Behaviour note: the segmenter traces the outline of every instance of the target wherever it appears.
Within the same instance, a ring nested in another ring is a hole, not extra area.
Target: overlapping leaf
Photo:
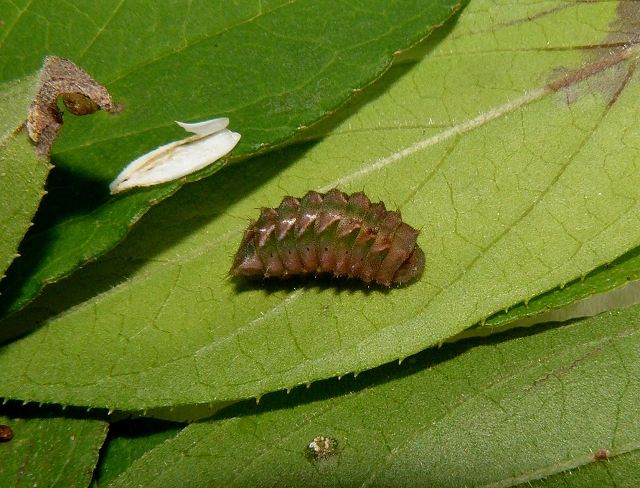
[[[235,155],[246,155],[290,138],[300,127],[308,126],[330,113],[387,69],[395,53],[414,45],[461,6],[453,1],[391,3],[374,1],[349,7],[329,1],[220,2],[197,4],[187,0],[156,4],[136,0],[77,4],[59,1],[23,3],[0,1],[3,25],[0,40],[0,82],[37,70],[46,54],[56,54],[78,63],[106,87],[125,109],[118,117],[98,116],[89,124],[67,119],[63,137],[56,146],[53,161],[57,169],[49,183],[49,194],[34,230],[21,249],[23,257],[3,283],[0,313],[6,315],[20,308],[38,293],[44,284],[55,281],[116,245],[151,205],[174,193],[183,181],[110,199],[107,186],[126,164],[147,151],[184,136],[173,120],[194,121],[228,115],[231,129],[243,135]],[[221,169],[223,161],[189,178],[196,179]]]
[[[601,294],[615,289],[629,282],[640,279],[640,249],[636,248],[612,262],[595,270],[586,277],[578,279],[564,287],[552,290],[531,300],[513,307],[506,312],[502,311],[483,322],[480,326],[492,328],[511,323],[517,319],[539,316],[546,312],[563,308],[597,294]]]
[[[117,422],[110,426],[109,439],[102,448],[100,460],[96,472],[97,486],[104,486],[128,469],[132,463],[151,449],[156,447],[179,433],[183,425],[171,422],[166,422],[153,419],[137,419]]]
[[[426,48],[428,55],[404,75],[381,97],[362,108],[321,143],[233,167],[191,187],[156,209],[125,246],[94,268],[88,285],[99,290],[97,276],[109,276],[109,289],[69,310],[60,307],[65,297],[52,293],[15,321],[27,322],[44,309],[51,315],[41,330],[2,349],[0,391],[7,396],[131,409],[238,399],[369,368],[408,355],[440,342],[501,309],[582,276],[640,244],[639,133],[636,101],[640,87],[634,75],[637,47],[582,51],[579,46],[607,44],[607,30],[618,14],[611,4],[538,5],[512,9],[478,2],[464,14],[446,40]],[[332,281],[237,284],[225,276],[248,217],[261,205],[277,206],[284,193],[301,195],[310,188],[328,188],[337,185],[347,192],[365,188],[372,198],[398,204],[406,221],[423,229],[419,241],[427,256],[427,270],[420,281],[402,289],[380,290]],[[478,21],[491,11],[494,25]],[[80,290],[70,285],[62,294],[73,296]]]
[[[30,76],[0,85],[0,280],[5,276],[5,271],[16,256],[18,246],[30,226],[33,217],[44,193],[44,184],[50,168],[48,160],[36,156],[33,145],[26,134],[21,128],[28,115],[29,108],[38,88],[39,76],[37,72]]]
[[[511,486],[594,463],[594,453],[606,448],[612,457],[638,451],[640,431],[635,410],[640,392],[640,360],[636,352],[640,344],[640,305],[629,309],[563,325],[545,326],[450,345],[412,357],[410,364],[390,365],[358,377],[323,383],[264,399],[259,406],[250,403],[229,409],[216,420],[192,424],[170,441],[151,450],[110,486],[283,486],[303,484],[309,486],[415,486],[417,481],[424,486]],[[307,452],[307,445],[320,435],[335,441],[339,450],[333,457],[317,460]],[[627,466],[627,473],[638,478],[638,467]]]
[[[7,404],[0,407],[0,423],[8,425],[13,431],[14,435],[13,439],[7,442],[0,443],[0,486],[13,487],[26,487],[41,486],[67,488],[88,486],[98,459],[98,452],[107,435],[108,424],[103,420],[89,418],[86,414],[75,418],[71,412],[62,413],[58,407],[29,407]]]

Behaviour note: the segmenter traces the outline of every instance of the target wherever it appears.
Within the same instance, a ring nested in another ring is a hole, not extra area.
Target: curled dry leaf
[[[226,155],[234,148],[240,139],[240,134],[226,129],[229,122],[229,118],[218,118],[196,123],[189,123],[175,122],[187,131],[196,135],[162,146],[138,158],[129,164],[125,168],[110,185],[110,189],[113,194],[135,187],[144,186],[151,186],[170,181],[188,175],[205,167]]]
[[[38,91],[30,107],[29,114],[25,125],[30,138],[34,141],[38,156],[49,156],[52,145],[57,138],[63,123],[63,112],[59,109],[57,100],[61,96],[67,109],[74,115],[84,115],[93,113],[100,109],[110,112],[119,112],[119,106],[114,103],[106,88],[97,82],[82,69],[69,60],[58,57],[47,57],[42,70]]]

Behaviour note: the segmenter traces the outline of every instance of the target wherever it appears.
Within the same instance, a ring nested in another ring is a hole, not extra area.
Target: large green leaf
[[[69,286],[51,294],[3,326],[39,322],[40,313],[48,314],[41,329],[20,341],[6,346],[0,352],[0,395],[128,409],[240,399],[369,368],[437,344],[497,311],[583,276],[640,244],[639,118],[636,114],[640,85],[634,76],[636,47],[586,52],[576,48],[606,43],[608,25],[616,19],[615,4],[534,5],[524,9],[478,1],[465,11],[446,40],[425,46],[426,55],[415,67],[399,67],[400,77],[381,96],[362,107],[319,144],[304,146],[232,167],[188,188],[154,211],[125,245]],[[243,284],[229,280],[226,273],[248,218],[262,205],[276,206],[285,192],[300,196],[310,188],[329,188],[336,185],[349,192],[365,188],[372,198],[399,205],[407,222],[423,229],[419,241],[428,258],[423,279],[406,287],[384,290],[331,280]],[[85,297],[86,290],[103,292],[68,309],[69,297]],[[485,22],[488,10],[495,24]]]
[[[18,246],[30,226],[34,215],[44,193],[44,185],[50,166],[48,159],[36,156],[33,144],[26,133],[21,128],[27,117],[31,103],[38,89],[39,72],[30,76],[0,85],[0,279],[4,278],[6,269],[17,255]]]
[[[372,0],[353,8],[328,0],[237,2],[233,0],[194,3],[189,0],[150,3],[142,0],[92,2],[40,1],[17,3],[0,0],[4,24],[0,46],[0,81],[23,75],[41,64],[43,55],[52,53],[75,61],[107,87],[125,109],[118,117],[95,116],[89,125],[67,120],[64,140],[57,144],[53,159],[56,169],[49,183],[49,194],[32,233],[22,247],[22,262],[11,270],[3,287],[0,314],[6,315],[22,307],[38,293],[44,284],[57,280],[115,246],[151,205],[174,193],[183,181],[111,198],[108,193],[108,184],[129,161],[158,146],[185,136],[174,120],[193,121],[222,116],[231,118],[230,129],[242,133],[242,139],[234,154],[239,157],[287,140],[302,127],[308,126],[335,110],[355,92],[387,71],[395,53],[420,41],[461,6],[455,0],[388,2]],[[187,178],[193,180],[221,169],[224,160]]]
[[[0,406],[0,424],[6,424],[13,430],[14,436],[12,440],[0,444],[0,487],[29,487],[40,486],[65,488],[85,487],[89,484],[98,459],[98,452],[107,435],[108,425],[104,420],[92,419],[86,414],[75,416],[71,411],[61,412],[59,407],[43,407],[9,404]]]
[[[514,330],[507,334],[457,343],[422,353],[399,367],[395,364],[353,378],[320,383],[310,388],[265,397],[258,406],[252,403],[231,407],[215,420],[190,425],[171,440],[148,451],[110,487],[157,486],[403,486],[510,486],[592,463],[594,452],[607,448],[612,457],[639,450],[640,425],[637,421],[637,400],[640,393],[640,305],[629,309],[563,325],[544,325],[531,330]],[[306,447],[319,435],[336,440],[338,453],[323,460],[308,459]],[[637,465],[631,470],[637,478],[640,469]]]

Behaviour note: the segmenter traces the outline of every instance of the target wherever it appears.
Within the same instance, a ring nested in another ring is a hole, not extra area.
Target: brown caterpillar
[[[311,190],[300,200],[287,195],[278,208],[262,208],[260,217],[249,225],[234,259],[230,274],[235,276],[262,277],[285,277],[295,275],[330,273],[351,278],[360,278],[366,283],[375,282],[387,286],[406,283],[420,274],[424,268],[425,258],[423,251],[416,245],[418,231],[402,222],[399,212],[387,211],[383,202],[372,204],[364,193],[358,192],[349,196],[334,188],[325,195]]]

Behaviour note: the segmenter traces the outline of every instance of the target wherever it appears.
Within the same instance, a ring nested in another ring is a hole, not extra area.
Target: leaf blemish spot
[[[6,442],[12,439],[14,435],[13,431],[9,426],[5,425],[0,425],[0,442]]]
[[[318,436],[307,446],[306,453],[308,458],[313,461],[319,461],[327,459],[338,454],[338,443],[336,439],[323,436]]]
[[[609,450],[607,449],[600,449],[600,450],[594,453],[593,453],[592,457],[594,461],[599,461],[608,460],[611,454]]]

